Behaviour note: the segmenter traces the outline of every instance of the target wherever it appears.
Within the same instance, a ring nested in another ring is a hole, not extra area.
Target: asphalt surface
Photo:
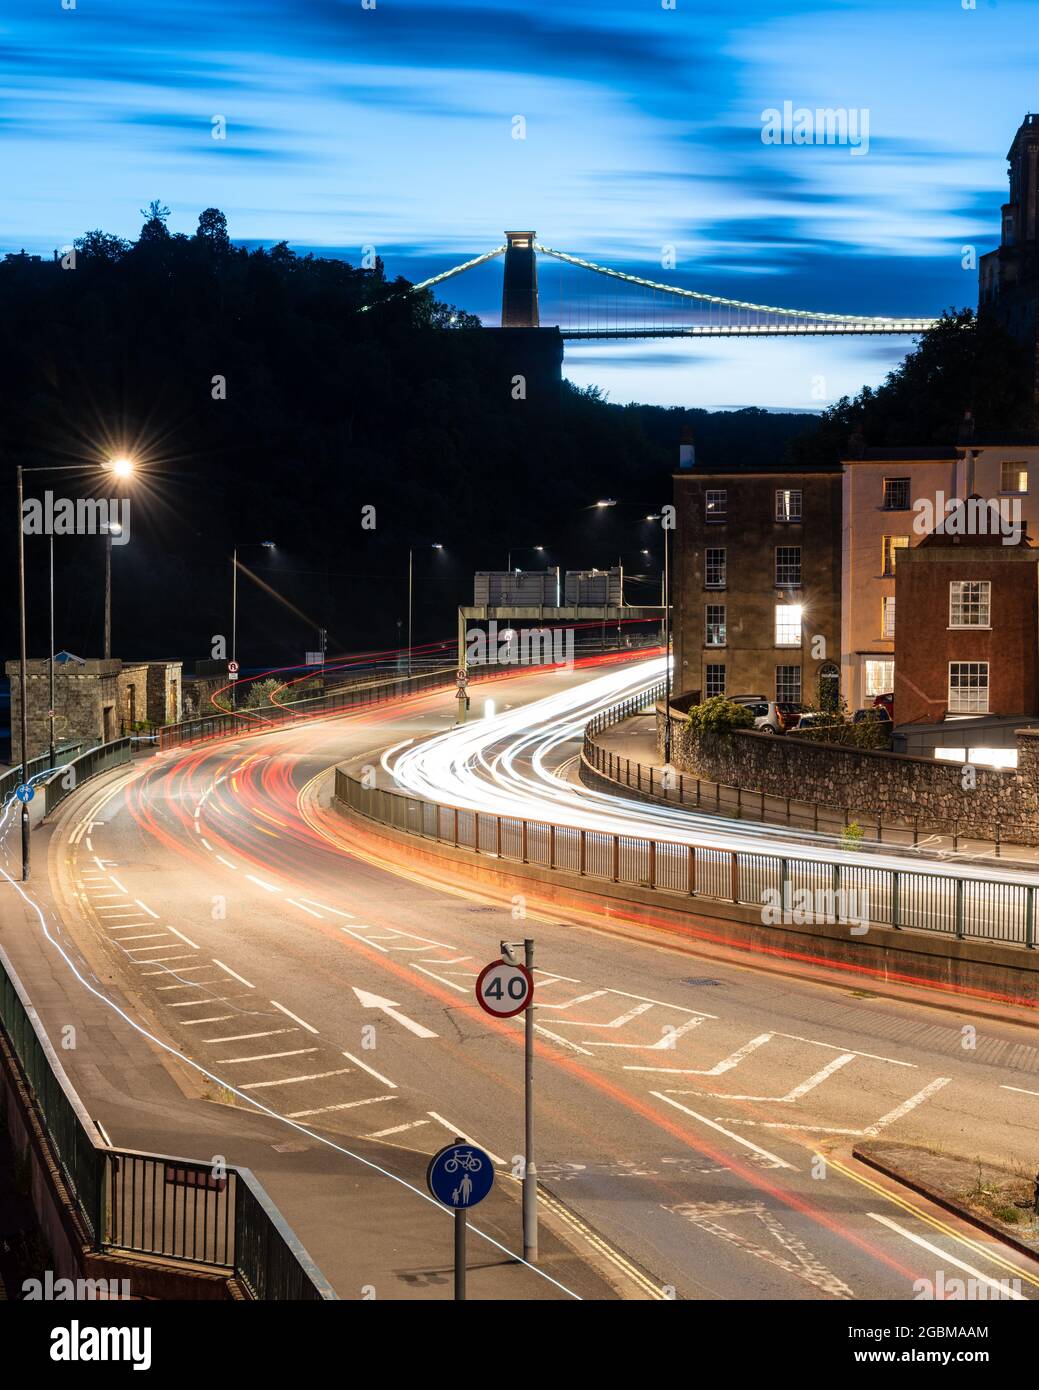
[[[1033,1167],[1039,1110],[1039,1038],[1032,1028],[955,1013],[710,957],[707,951],[577,915],[530,913],[473,889],[445,887],[422,877],[403,851],[359,833],[328,807],[334,764],[439,731],[454,722],[454,694],[438,693],[389,709],[161,755],[74,797],[51,840],[50,864],[67,932],[144,1027],[208,1071],[212,1098],[235,1099],[244,1133],[251,1101],[264,1106],[264,1126],[391,1147],[417,1160],[460,1133],[499,1159],[504,1185],[522,1150],[522,1023],[492,1021],[474,1003],[474,979],[505,939],[536,938],[538,1022],[536,1155],[541,1182],[568,1208],[572,1239],[627,1297],[914,1299],[922,1281],[970,1270],[987,1289],[1011,1278],[1021,1298],[1039,1297],[1039,1272],[1028,1261],[850,1160],[856,1138],[875,1135]],[[592,670],[510,677],[488,692],[503,711],[602,674]],[[311,1204],[299,1235],[317,1257],[320,1205]],[[353,1160],[334,1150],[345,1174]]]

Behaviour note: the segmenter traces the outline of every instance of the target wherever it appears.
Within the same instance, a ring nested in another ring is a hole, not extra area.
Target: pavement
[[[46,850],[49,882],[34,885],[52,940],[6,884],[0,936],[55,1038],[72,1022],[78,1044],[62,1056],[79,1091],[114,1143],[204,1158],[216,1152],[253,1168],[321,1268],[344,1297],[448,1297],[449,1219],[394,1177],[419,1187],[427,1156],[459,1133],[496,1159],[499,1193],[475,1220],[515,1253],[519,1211],[509,1173],[522,1149],[522,1025],[486,1017],[473,999],[473,979],[504,939],[537,939],[537,1162],[546,1197],[543,1273],[533,1273],[489,1243],[473,1282],[474,1297],[602,1297],[913,1299],[914,1280],[964,1258],[997,1275],[1009,1258],[1005,1247],[852,1158],[852,1144],[877,1135],[1005,1162],[1029,1162],[1039,1113],[1039,1046],[1025,1023],[950,1016],[916,1000],[891,999],[841,983],[801,980],[587,914],[534,910],[469,886],[431,881],[400,850],[361,833],[330,809],[332,765],[379,749],[452,726],[455,700],[439,692],[394,706],[164,755],[83,788],[33,842]],[[512,676],[494,686],[499,709],[525,703],[586,677],[580,672]],[[1039,1270],[1010,1255],[1027,1297],[1039,1296]]]

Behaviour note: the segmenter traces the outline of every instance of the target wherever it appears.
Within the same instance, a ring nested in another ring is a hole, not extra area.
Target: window
[[[1013,461],[1003,461],[1001,465],[1001,491],[1005,493],[1015,493],[1026,494],[1028,490],[1028,472],[1027,467],[1024,463]]]
[[[726,587],[726,548],[707,548],[705,554],[705,583],[707,588],[718,589]]]
[[[802,632],[802,609],[800,605],[790,605],[778,604],[775,608],[775,647],[800,647]]]
[[[908,548],[909,540],[908,536],[884,536],[882,544],[882,572],[884,576],[892,576],[895,572],[895,552],[900,548]]]
[[[910,478],[884,478],[883,506],[884,510],[900,511],[909,509],[909,502]]]
[[[980,627],[986,628],[990,626],[991,601],[990,597],[991,585],[989,581],[951,581],[949,587],[949,628]]]
[[[800,522],[802,518],[802,490],[778,489],[775,493],[775,521],[785,523]]]
[[[727,517],[727,490],[707,490],[705,496],[705,513],[707,522],[724,522]]]
[[[799,588],[801,584],[801,546],[780,546],[775,548],[775,582],[777,587],[790,588]]]
[[[866,659],[865,664],[865,697],[870,698],[879,695],[891,693],[894,687],[894,661],[889,659]]]
[[[987,713],[989,708],[989,664],[985,662],[950,662],[949,667],[949,684],[948,707],[950,712],[963,713]]]
[[[893,639],[895,635],[895,597],[890,596],[882,598],[882,637],[886,639]]]
[[[712,647],[726,646],[726,614],[725,605],[708,604],[706,608],[706,645]]]
[[[801,704],[801,667],[794,665],[778,665],[776,669],[776,703]]]
[[[706,667],[705,694],[707,698],[724,695],[726,687],[726,668],[724,664],[716,664],[708,663]]]

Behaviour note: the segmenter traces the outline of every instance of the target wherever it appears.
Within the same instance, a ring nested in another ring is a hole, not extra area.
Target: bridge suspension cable
[[[452,277],[476,267],[504,253],[507,249],[504,244],[486,253],[469,260],[428,279],[413,285],[412,292],[428,289]]]

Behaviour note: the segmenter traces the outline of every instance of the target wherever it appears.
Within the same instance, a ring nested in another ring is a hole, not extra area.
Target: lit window
[[[882,598],[882,637],[886,639],[893,639],[895,634],[895,607],[896,601],[894,597],[890,596]]]
[[[779,489],[775,490],[775,521],[780,522],[800,522],[802,518],[802,490]]]
[[[985,662],[950,662],[949,667],[949,684],[948,707],[951,713],[987,713],[989,709],[989,664]]]
[[[1001,492],[1008,493],[1028,494],[1028,469],[1024,463],[1013,461],[1004,461],[1001,465]]]
[[[705,496],[705,513],[707,522],[718,522],[725,521],[727,517],[727,490],[707,490]]]
[[[895,572],[896,549],[908,548],[909,540],[908,536],[884,536],[882,546],[882,573],[886,576],[892,576]]]
[[[991,601],[990,597],[991,585],[989,581],[951,581],[949,587],[949,628],[978,627],[990,627]]]
[[[705,555],[705,582],[707,588],[726,588],[726,548],[707,548]]]
[[[883,660],[877,660],[867,659],[864,664],[865,668],[865,697],[870,698],[879,695],[892,693],[894,686],[894,663],[891,659]]]
[[[792,588],[799,588],[801,584],[801,546],[781,546],[775,548],[775,582],[777,587]]]
[[[706,668],[706,697],[725,695],[726,685],[726,668],[724,664],[717,664],[707,663]]]
[[[726,616],[725,605],[708,604],[706,608],[706,645],[711,647],[726,646]]]
[[[775,606],[775,647],[800,647],[802,636],[802,607],[798,605],[779,605]]]
[[[776,703],[787,703],[799,705],[801,701],[801,667],[794,665],[778,665],[776,669]]]
[[[883,506],[884,510],[909,510],[910,478],[884,478]]]

